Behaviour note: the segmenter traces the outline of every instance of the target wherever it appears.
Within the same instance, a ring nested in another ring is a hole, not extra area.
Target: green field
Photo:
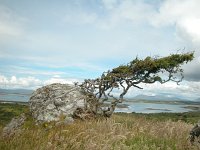
[[[28,106],[19,104],[2,103],[0,103],[0,104],[0,126],[5,126],[13,117],[18,116],[22,113],[24,112],[27,113],[28,111]]]
[[[28,111],[28,106],[16,104],[0,104],[0,132],[2,132],[3,127],[15,116],[17,116],[23,112],[25,112],[28,118],[23,126],[23,130],[21,133],[10,138],[4,138],[0,137],[0,149],[3,150],[29,150],[33,149],[35,150],[46,149],[86,150],[90,149],[93,150],[143,150],[171,150],[198,150],[199,145],[191,145],[187,139],[190,131],[193,126],[200,118],[200,112],[176,113],[143,114],[139,114],[133,113],[129,114],[123,113],[117,113],[108,119],[90,120],[84,121],[76,120],[73,124],[56,126],[55,122],[38,125],[34,125],[34,121],[32,120]]]

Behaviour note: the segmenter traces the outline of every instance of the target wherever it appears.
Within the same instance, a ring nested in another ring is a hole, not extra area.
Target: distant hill
[[[33,93],[33,90],[23,89],[0,89],[0,94],[16,94],[25,95],[29,95]]]
[[[198,98],[194,101],[199,101],[200,103],[200,98]]]
[[[142,95],[138,95],[132,98],[134,100],[145,100],[160,101],[186,101],[188,100],[184,99],[178,97],[172,96],[170,94],[170,96],[163,94],[162,95],[160,94],[152,96],[141,94]]]

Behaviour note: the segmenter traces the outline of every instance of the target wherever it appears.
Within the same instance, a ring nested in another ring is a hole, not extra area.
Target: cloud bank
[[[51,84],[54,83],[71,84],[74,84],[76,82],[81,82],[81,79],[68,78],[66,79],[62,78],[58,75],[54,75],[54,76],[48,79],[42,81],[42,80],[36,78],[31,76],[23,78],[19,77],[18,79],[16,76],[13,76],[9,78],[2,75],[0,75],[0,88],[4,88],[9,89],[9,88],[13,89],[22,88],[32,89],[36,89],[45,85]]]
[[[200,97],[199,96],[200,86],[200,82],[192,82],[184,81],[181,85],[177,85],[177,84],[173,82],[169,82],[164,84],[161,84],[157,82],[153,84],[140,84],[140,86],[144,89],[131,88],[126,95],[126,97],[131,98],[133,97],[141,94],[148,95],[165,94],[165,95],[181,97],[181,98],[191,100],[195,100]],[[80,83],[84,81],[83,80],[74,78],[62,78],[58,75],[54,75],[54,76],[46,80],[42,81],[34,77],[18,78],[15,75],[10,78],[0,75],[0,88],[16,89],[19,88],[32,89],[34,90],[43,86],[54,83],[70,84],[74,84],[76,82]],[[115,94],[119,95],[116,93],[115,93]]]

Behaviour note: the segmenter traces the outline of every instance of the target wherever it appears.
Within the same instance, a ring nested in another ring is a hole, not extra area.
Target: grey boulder
[[[3,132],[2,133],[3,137],[10,137],[17,134],[21,132],[21,127],[24,123],[26,119],[26,118],[25,114],[22,114],[18,117],[16,117],[11,120],[9,124],[8,124],[3,128]]]
[[[84,95],[81,90],[79,86],[69,85],[71,84],[67,84],[53,83],[55,84],[48,85],[38,89],[37,90],[33,92],[32,96],[30,97],[29,104],[30,110],[33,117],[34,118],[35,118],[37,122],[42,122],[59,121],[61,118],[66,117],[68,118],[72,116],[74,112],[77,108],[84,108]]]

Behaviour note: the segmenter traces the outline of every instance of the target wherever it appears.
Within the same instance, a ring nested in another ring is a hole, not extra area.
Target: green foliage
[[[130,149],[135,149],[139,148],[139,145],[143,145],[145,147],[149,149],[147,150],[154,150],[159,148],[160,149],[164,150],[171,149],[176,150],[176,142],[174,140],[166,138],[160,138],[160,139],[153,136],[150,136],[141,134],[140,136],[135,137],[131,139],[127,139],[126,141],[126,145],[130,147],[132,148]]]
[[[14,117],[18,116],[22,113],[24,112],[28,112],[28,106],[17,104],[12,104],[4,103],[6,104],[0,103],[0,126],[4,126],[6,124]]]
[[[116,76],[121,77],[119,76],[132,77],[134,80],[134,77],[136,77],[135,79],[140,78],[145,76],[143,75],[148,75],[145,77],[147,77],[151,74],[155,74],[162,71],[172,71],[172,69],[174,69],[178,68],[184,63],[186,63],[193,60],[194,56],[194,55],[193,51],[192,53],[178,54],[173,54],[169,56],[161,58],[157,58],[149,57],[149,56],[144,59],[138,60],[140,59],[136,58],[132,61],[126,65],[120,65],[119,67],[115,68],[110,72],[106,75],[109,76]],[[156,77],[155,80],[160,81],[161,78]],[[181,71],[180,69],[179,71]]]

